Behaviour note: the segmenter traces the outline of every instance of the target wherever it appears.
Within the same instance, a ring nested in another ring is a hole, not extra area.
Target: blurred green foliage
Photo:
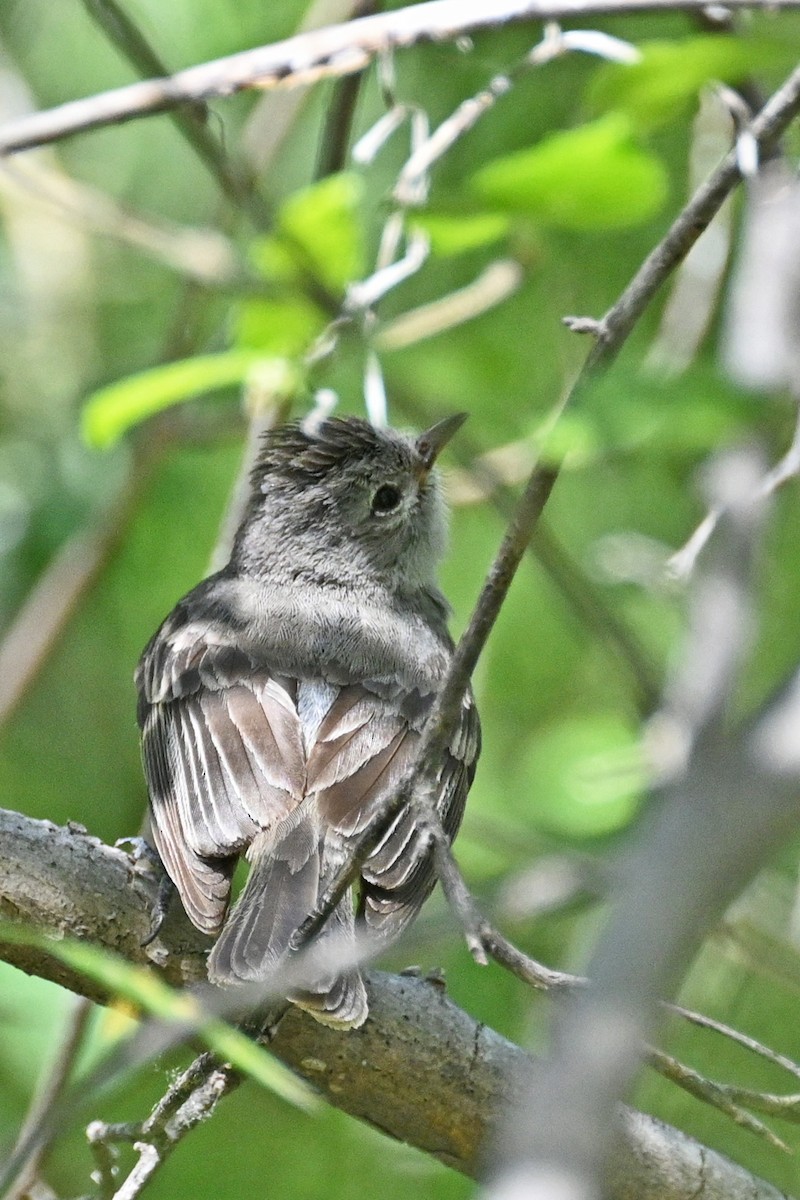
[[[166,115],[80,136],[37,156],[52,181],[65,175],[112,198],[144,221],[218,230],[230,240],[240,272],[224,285],[199,284],[116,228],[99,234],[87,215],[38,202],[36,184],[23,193],[0,179],[4,234],[0,247],[0,622],[7,629],[58,553],[86,528],[110,527],[101,562],[0,733],[0,785],[6,806],[59,822],[78,820],[107,841],[137,832],[145,807],[130,679],[141,648],[174,602],[204,574],[237,469],[245,425],[238,384],[291,397],[303,412],[313,387],[335,388],[343,411],[362,412],[365,343],[357,328],[344,333],[335,354],[310,366],[304,358],[349,284],[370,271],[409,137],[397,131],[371,165],[315,182],[320,141],[335,88],[326,82],[308,93],[259,183],[259,205],[244,212],[231,204]],[[793,415],[783,397],[743,395],[726,377],[718,359],[716,318],[695,362],[679,375],[642,366],[660,326],[661,302],[646,314],[618,365],[559,423],[553,419],[587,346],[560,323],[567,313],[602,315],[660,236],[685,195],[697,91],[710,80],[754,75],[766,94],[800,50],[798,15],[752,16],[737,38],[699,36],[689,15],[608,19],[601,27],[642,47],[642,62],[628,68],[573,54],[525,75],[434,168],[429,204],[412,217],[432,242],[427,265],[380,302],[382,322],[464,287],[499,255],[521,263],[525,282],[516,293],[475,320],[382,356],[393,422],[413,426],[463,408],[472,416],[452,455],[506,448],[506,464],[544,453],[566,465],[548,508],[548,524],[576,572],[580,594],[624,624],[657,679],[673,662],[683,622],[684,593],[664,580],[663,559],[686,540],[704,512],[694,483],[698,466],[720,445],[756,438],[774,461],[790,443]],[[471,883],[490,902],[533,861],[563,851],[612,862],[645,793],[636,749],[642,713],[631,663],[543,566],[525,562],[476,674],[486,744],[457,851]],[[345,1200],[377,1177],[387,1200],[416,1188],[442,1200],[471,1192],[465,1180],[331,1111],[308,1118],[250,1084],[175,1156],[150,1191],[153,1197],[282,1195]],[[57,103],[128,82],[134,74],[76,1],[8,0],[0,8],[0,66],[4,112]],[[306,0],[267,6],[254,0],[129,0],[125,7],[173,68],[291,35],[307,9]],[[796,983],[731,942],[707,948],[687,985],[691,1000],[799,1058]],[[758,640],[742,687],[742,711],[754,706],[788,673],[800,654],[798,500],[789,489],[779,496],[763,556]],[[477,969],[436,897],[389,964],[444,965],[454,999],[507,1035],[543,1037],[545,1009],[497,967]],[[0,1145],[9,1143],[69,1006],[66,995],[0,966]],[[473,46],[425,45],[396,57],[398,98],[425,106],[434,125],[527,52],[539,29],[513,27],[476,36]],[[501,535],[503,522],[491,503],[457,503],[443,583],[461,630]],[[786,1188],[797,1170],[771,1150],[662,1082],[647,1080],[642,1102]],[[598,916],[580,895],[564,911],[508,918],[510,931],[526,950],[553,964],[580,965]],[[676,1050],[716,1078],[760,1079],[761,1068],[706,1032],[676,1027]],[[161,1093],[169,1060],[102,1100],[106,1119],[138,1118]],[[243,95],[209,105],[208,128],[235,156],[254,109],[273,100]],[[61,1195],[85,1191],[90,1164],[78,1129],[56,1150],[49,1175]],[[365,133],[385,109],[372,71],[361,87],[352,135]],[[789,956],[787,904],[773,936]],[[107,1036],[114,1013],[98,1015],[95,1051]],[[788,889],[795,855],[788,852],[779,878]],[[451,456],[453,495],[464,484]]]
[[[739,39],[735,37],[706,35],[702,37],[640,43],[641,61],[625,67],[615,64],[604,65],[596,74],[589,89],[590,105],[598,110],[623,110],[639,129],[651,129],[680,118],[694,104],[699,88],[719,80],[734,85],[746,75],[778,67],[789,71],[794,60],[791,49],[780,37]]]
[[[641,148],[633,139],[630,123],[622,113],[614,112],[569,131],[552,134],[530,149],[520,150],[482,166],[472,179],[472,187],[479,199],[502,210],[526,214],[541,223],[566,230],[618,229],[644,222],[660,211],[666,197],[667,175],[659,159]]]

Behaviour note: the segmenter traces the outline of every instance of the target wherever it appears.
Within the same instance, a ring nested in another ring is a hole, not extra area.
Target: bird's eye
[[[371,509],[373,514],[378,516],[385,515],[395,510],[401,502],[402,496],[400,489],[393,485],[389,484],[379,486],[372,499]]]

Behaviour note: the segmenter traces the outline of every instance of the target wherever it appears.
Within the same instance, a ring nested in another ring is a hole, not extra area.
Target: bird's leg
[[[151,919],[151,928],[141,943],[142,948],[150,945],[160,933],[177,889],[166,871],[158,854],[145,838],[137,835],[118,839],[115,843],[115,848],[127,848],[137,865],[144,862],[147,869],[157,871],[159,876],[158,891],[150,913]]]
[[[171,902],[177,890],[173,882],[158,860],[162,872],[155,901],[151,910],[151,926],[148,933],[141,943],[142,947],[148,946],[156,939],[162,928],[168,913]]]

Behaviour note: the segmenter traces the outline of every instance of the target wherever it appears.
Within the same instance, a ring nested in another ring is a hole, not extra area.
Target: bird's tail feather
[[[289,997],[293,1003],[307,1011],[323,1024],[339,1027],[355,1028],[363,1024],[368,1014],[367,997],[361,973],[356,967],[339,974],[329,969],[312,987],[292,992]],[[355,939],[353,896],[348,892],[337,905],[320,933],[316,938],[314,944],[324,955],[326,946],[336,939],[339,944],[339,952],[351,950]]]
[[[250,849],[251,868],[246,884],[209,957],[208,970],[212,983],[221,984],[264,981],[288,952],[291,939],[306,917],[315,910],[322,873],[323,844],[315,819],[300,806],[272,831],[257,836]],[[310,987],[290,993],[290,999],[323,1023],[341,1027],[358,1027],[367,1017],[367,999],[360,972],[354,968],[341,974],[327,968]],[[352,899],[348,892],[336,908],[314,943],[321,948],[334,936],[350,942],[354,937],[354,915]]]

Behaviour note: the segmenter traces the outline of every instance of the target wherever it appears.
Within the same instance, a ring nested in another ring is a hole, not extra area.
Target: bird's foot
[[[159,884],[157,895],[151,911],[151,926],[148,933],[141,943],[142,947],[147,947],[156,939],[162,928],[170,907],[171,902],[177,890],[174,884],[162,867],[162,874]]]

